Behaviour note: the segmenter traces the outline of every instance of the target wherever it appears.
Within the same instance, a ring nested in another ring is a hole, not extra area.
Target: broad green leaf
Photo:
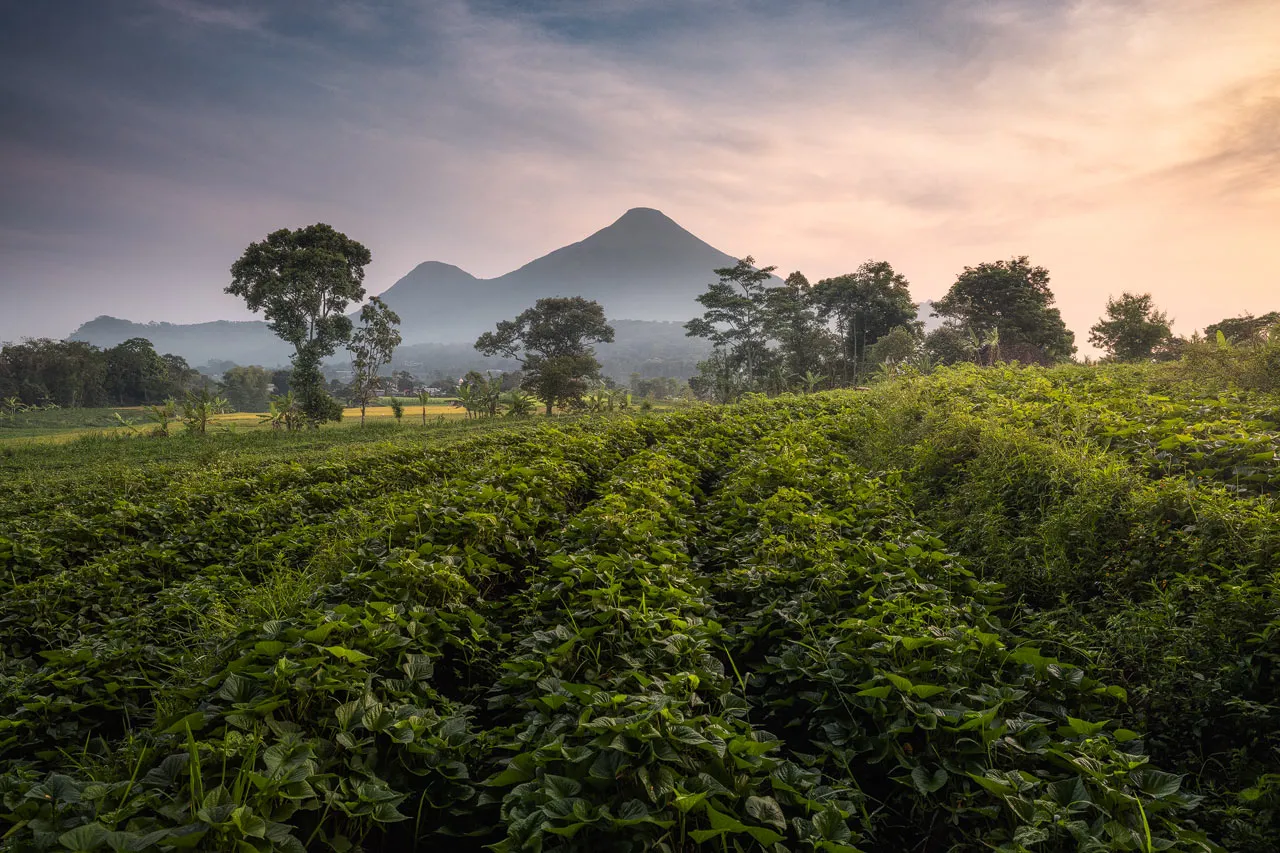
[[[920,794],[927,795],[935,792],[944,786],[948,778],[947,771],[940,767],[931,773],[923,766],[917,766],[912,770],[911,777],[913,785]]]
[[[340,659],[355,663],[360,663],[372,659],[372,656],[360,651],[340,646],[328,646],[322,648],[326,651]]]

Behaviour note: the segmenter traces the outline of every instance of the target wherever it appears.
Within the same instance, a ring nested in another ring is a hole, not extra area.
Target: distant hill
[[[479,357],[470,348],[479,334],[548,296],[582,296],[599,301],[618,330],[617,342],[597,348],[608,374],[623,377],[638,365],[654,370],[671,367],[670,375],[687,374],[707,350],[704,342],[684,338],[680,324],[701,312],[696,299],[715,278],[713,269],[734,265],[737,259],[697,238],[658,210],[634,207],[610,225],[579,242],[560,248],[500,277],[482,280],[453,265],[436,261],[423,262],[380,295],[400,316],[404,341],[396,360],[450,372],[442,365],[471,364]],[[160,353],[178,353],[194,366],[217,360],[271,366],[286,365],[292,350],[259,322],[216,321],[196,324],[140,323],[104,316],[83,324],[70,337],[108,348],[132,337],[147,337]]]
[[[110,347],[130,338],[141,337],[150,340],[158,352],[180,354],[192,365],[200,365],[213,360],[230,360],[242,365],[257,364],[267,366],[285,365],[289,360],[294,348],[277,337],[261,321],[215,321],[197,324],[139,323],[107,316],[101,316],[82,325],[70,336],[71,340],[85,341],[104,348]]]

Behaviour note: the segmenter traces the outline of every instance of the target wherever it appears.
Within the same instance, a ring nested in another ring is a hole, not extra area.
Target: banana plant
[[[183,403],[182,420],[188,432],[202,435],[206,434],[213,417],[228,410],[229,406],[228,401],[221,397],[210,393],[207,388],[202,388],[199,393],[188,391]]]
[[[506,409],[506,417],[525,418],[531,416],[535,410],[537,405],[536,400],[530,395],[517,387],[503,396],[502,402]]]
[[[424,389],[417,392],[417,398],[421,406],[421,411],[422,423],[425,428],[426,425],[427,407],[431,397],[430,393]]]
[[[271,426],[273,430],[279,430],[294,431],[302,428],[304,419],[299,402],[292,391],[271,398],[268,412],[259,416],[260,422]]]
[[[479,402],[479,395],[476,391],[474,386],[467,383],[459,385],[457,390],[456,399],[452,401],[452,406],[456,408],[465,408],[465,418],[478,417],[477,407]]]
[[[501,378],[492,377],[477,384],[479,410],[489,417],[495,417],[499,414],[502,404]]]
[[[603,382],[596,380],[591,383],[590,389],[584,399],[587,411],[594,413],[602,413],[611,409],[609,390]]]
[[[162,404],[148,406],[144,409],[146,420],[154,425],[151,434],[157,436],[168,436],[170,424],[176,417],[176,401],[170,397]]]
[[[816,373],[810,369],[805,372],[800,378],[803,386],[805,394],[811,394],[815,392],[821,384],[827,380],[827,377]]]

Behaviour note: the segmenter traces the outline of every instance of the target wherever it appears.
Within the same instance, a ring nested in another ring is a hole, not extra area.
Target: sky
[[[656,207],[715,247],[818,280],[882,258],[906,275],[918,300],[941,297],[965,266],[1024,254],[1049,270],[1058,305],[1082,347],[1110,295],[1149,291],[1184,335],[1224,317],[1280,309],[1280,3],[1275,0],[568,0],[250,0],[0,0],[0,340],[65,335],[99,314],[170,323],[250,318],[242,303],[225,293],[230,266],[249,243],[276,229],[326,221],[372,249],[368,291],[380,293],[422,260],[449,261],[482,278],[498,275],[605,226],[633,206]]]

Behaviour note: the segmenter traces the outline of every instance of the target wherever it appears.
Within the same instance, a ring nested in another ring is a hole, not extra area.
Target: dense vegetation
[[[34,339],[0,345],[0,398],[6,410],[15,411],[19,406],[100,407],[110,405],[136,405],[161,401],[169,397],[180,396],[194,385],[199,376],[181,357],[170,354],[159,355],[147,339],[133,338],[105,350],[84,342]]]
[[[1280,845],[1280,743],[1276,685],[1280,638],[1280,519],[1275,501],[1280,399],[1241,393],[1206,395],[1146,369],[1105,369],[956,369],[854,392],[764,400],[663,416],[598,418],[465,430],[388,430],[280,434],[234,446],[218,437],[128,444],[140,450],[122,464],[60,470],[11,457],[0,501],[0,818],[7,849],[273,849],[726,850],[1263,850]],[[143,464],[147,447],[168,456]]]

